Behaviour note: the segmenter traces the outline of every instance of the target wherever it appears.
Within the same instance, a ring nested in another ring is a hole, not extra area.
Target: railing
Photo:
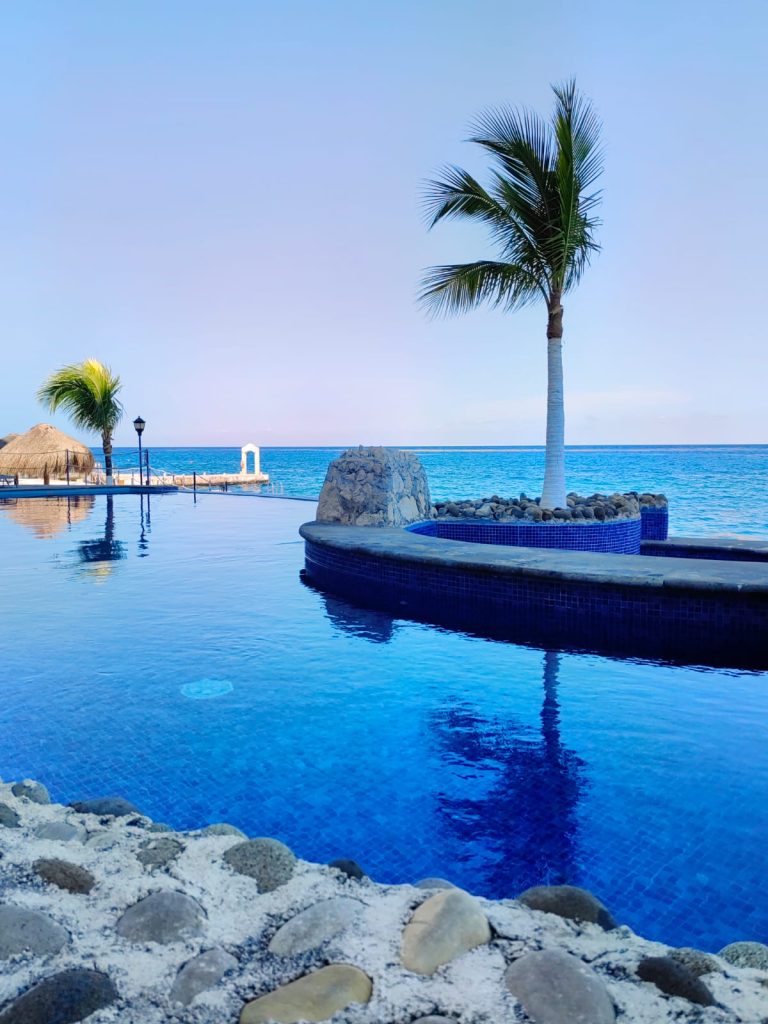
[[[86,472],[83,468],[83,450],[60,449],[28,450],[4,452],[4,445],[0,450],[0,484],[19,485],[20,481],[33,482],[41,481],[48,486],[53,480],[57,484],[106,484],[107,477],[101,462],[95,460]],[[128,483],[139,484],[152,479],[149,461],[149,451],[145,450],[142,466],[120,467],[113,462],[112,473],[113,482],[119,485]]]
[[[142,465],[121,466],[112,462],[112,484],[116,486],[173,486],[194,491],[201,490],[225,493],[236,487],[236,493],[255,492],[263,496],[285,496],[285,487],[279,482],[258,480],[236,473],[199,473],[194,470],[185,473],[150,468],[150,452],[145,448],[142,453]],[[36,452],[11,452],[4,458],[0,447],[0,485],[18,485],[21,480],[32,483],[42,479],[44,485],[49,485],[53,479],[57,483],[103,485],[107,484],[107,476],[101,461],[96,460],[86,474],[79,468],[83,453],[67,449],[59,449]],[[39,460],[33,471],[25,472],[25,468],[33,467],[35,458]]]

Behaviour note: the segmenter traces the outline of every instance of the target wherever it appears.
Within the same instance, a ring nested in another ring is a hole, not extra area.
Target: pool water
[[[768,822],[768,674],[657,664],[519,646],[366,610],[309,588],[300,580],[304,551],[296,529],[315,514],[313,503],[235,496],[189,494],[142,497],[0,500],[0,777],[38,777],[59,801],[122,794],[155,819],[183,829],[226,820],[254,835],[277,836],[307,860],[353,857],[377,880],[396,883],[439,874],[479,894],[509,898],[531,884],[567,882],[586,886],[602,897],[618,918],[649,938],[715,950],[734,939],[768,940],[768,900],[764,895]]]

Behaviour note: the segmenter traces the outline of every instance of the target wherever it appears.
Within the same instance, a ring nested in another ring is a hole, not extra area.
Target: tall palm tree
[[[471,140],[483,148],[494,161],[488,189],[462,168],[450,166],[426,186],[425,203],[430,227],[448,217],[465,218],[485,224],[498,251],[499,260],[433,267],[425,274],[419,300],[436,314],[464,312],[485,302],[509,312],[542,299],[547,307],[548,379],[545,474],[541,503],[543,508],[566,507],[562,355],[563,315],[562,297],[578,283],[593,254],[600,249],[593,235],[599,223],[594,214],[602,195],[593,187],[602,170],[600,124],[589,102],[578,92],[574,81],[553,88],[556,106],[549,122],[533,112],[502,107],[482,114],[471,127]]]
[[[101,433],[107,483],[112,484],[112,440],[115,429],[123,414],[123,407],[117,397],[122,386],[119,376],[115,375],[107,366],[94,359],[86,359],[83,363],[67,365],[54,372],[44,383],[38,391],[38,399],[53,412],[61,409],[67,412],[76,426],[82,429]]]

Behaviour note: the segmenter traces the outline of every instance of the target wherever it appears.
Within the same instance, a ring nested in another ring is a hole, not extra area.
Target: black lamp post
[[[139,482],[141,487],[142,481],[142,454],[141,439],[145,426],[145,422],[139,415],[133,422],[138,438],[139,468]],[[149,482],[147,479],[147,485]]]

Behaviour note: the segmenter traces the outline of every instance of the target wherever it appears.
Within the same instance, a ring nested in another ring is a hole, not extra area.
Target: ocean
[[[677,534],[768,537],[768,445],[728,445],[676,446],[584,446],[567,448],[566,467],[568,489],[582,493],[636,490],[665,493],[670,501],[670,530]],[[405,447],[417,452],[427,472],[433,500],[498,496],[540,495],[545,452],[539,447],[434,447],[414,445]],[[329,463],[343,448],[265,447],[261,449],[261,467],[270,477],[270,484],[260,490],[264,493],[275,491],[289,497],[317,498]],[[176,447],[150,448],[150,464],[153,472],[186,473],[237,473],[240,465],[240,449],[223,447]],[[136,448],[115,448],[115,463],[122,469],[137,465]]]

